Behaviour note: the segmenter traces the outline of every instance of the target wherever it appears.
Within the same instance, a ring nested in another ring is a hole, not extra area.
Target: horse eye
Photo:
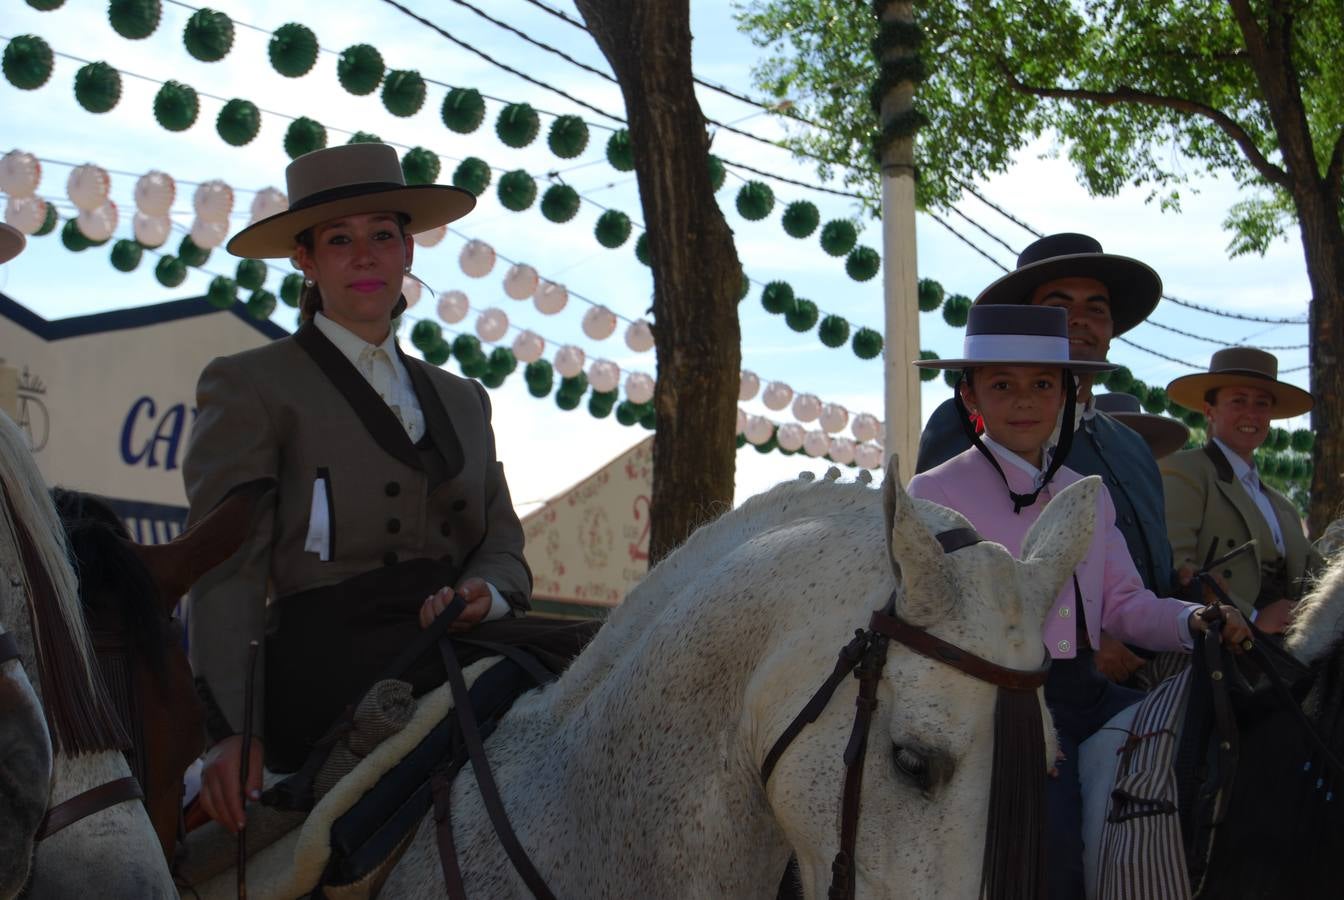
[[[894,767],[899,774],[921,791],[927,791],[932,786],[930,777],[931,769],[928,759],[916,751],[900,745],[893,744],[892,758]]]

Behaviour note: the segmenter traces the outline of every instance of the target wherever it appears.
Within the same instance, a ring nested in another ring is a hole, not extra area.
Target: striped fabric
[[[1177,749],[1177,738],[1187,703],[1190,672],[1188,668],[1159,686],[1142,700],[1135,714],[1130,737],[1120,750],[1110,812],[1103,827],[1100,850],[1099,900],[1190,900],[1191,892],[1177,810],[1177,786],[1173,765]]]

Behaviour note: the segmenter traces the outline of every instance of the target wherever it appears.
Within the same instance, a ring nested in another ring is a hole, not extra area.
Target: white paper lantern
[[[541,358],[545,349],[545,342],[543,338],[530,330],[524,330],[515,338],[512,348],[515,358],[520,362],[525,364],[533,362]]]
[[[817,430],[810,430],[804,435],[803,450],[809,457],[818,458],[826,455],[830,447],[830,439],[824,432]]]
[[[289,203],[286,194],[274,187],[267,187],[257,192],[250,207],[251,221],[256,222],[287,211]]]
[[[46,217],[47,204],[42,198],[34,196],[20,196],[10,195],[7,201],[5,211],[5,222],[26,235],[32,235],[42,226]]]
[[[739,406],[736,416],[736,434],[743,435],[746,430],[748,422],[748,416]]]
[[[538,311],[546,315],[553,315],[558,313],[566,307],[568,300],[568,289],[563,285],[542,279],[539,283],[534,295],[534,304]]]
[[[203,249],[211,250],[223,244],[228,234],[229,225],[227,220],[213,220],[197,217],[193,222],[190,233],[192,241],[199,247]]]
[[[743,370],[740,375],[739,397],[739,401],[748,401],[755,397],[760,388],[760,382],[758,376],[749,371]]]
[[[81,210],[77,218],[76,224],[80,232],[88,239],[95,242],[101,242],[110,238],[115,231],[119,217],[116,205],[110,199],[97,208],[90,210]]]
[[[457,290],[442,292],[439,297],[437,307],[438,316],[447,324],[456,324],[465,318],[470,308],[468,297],[464,292]]]
[[[171,231],[171,220],[167,215],[157,216],[148,215],[142,212],[136,212],[133,221],[133,229],[136,240],[146,247],[156,248],[165,243]]]
[[[563,377],[574,377],[582,371],[585,360],[584,350],[573,345],[564,345],[558,350],[554,359],[554,369]]]
[[[793,389],[785,383],[773,381],[767,384],[762,395],[762,401],[767,408],[776,411],[782,410],[787,407],[793,398]]]
[[[594,340],[604,340],[613,334],[617,323],[616,316],[607,307],[599,305],[588,309],[585,313],[582,320],[582,328],[586,336]]]
[[[619,386],[621,371],[618,365],[609,360],[595,360],[590,366],[588,372],[588,380],[590,385],[595,392],[604,393],[614,390]]]
[[[483,340],[489,342],[496,342],[503,338],[507,331],[509,319],[506,313],[502,310],[492,307],[482,311],[478,317],[475,328],[478,336]]]
[[[821,403],[818,397],[809,393],[804,393],[796,396],[793,402],[792,411],[795,418],[800,422],[806,423],[817,419],[821,410]]]
[[[420,282],[410,275],[403,276],[402,289],[402,295],[405,299],[406,303],[408,309],[416,305],[420,299],[422,294],[422,286]]]
[[[830,403],[823,406],[819,418],[820,424],[825,431],[833,434],[844,429],[849,419],[849,414],[845,407],[839,404]]]
[[[41,179],[41,165],[35,156],[27,152],[15,149],[0,157],[0,190],[12,197],[24,198],[32,196],[36,191]]]
[[[465,275],[474,278],[481,278],[487,275],[492,271],[496,261],[496,253],[491,246],[480,240],[470,240],[463,248],[459,257],[459,264]]]
[[[643,318],[630,323],[625,332],[625,343],[633,352],[642,353],[653,348],[655,342],[649,322]]]
[[[804,442],[806,430],[800,425],[796,423],[787,423],[780,426],[776,434],[777,441],[780,447],[791,452],[801,449]]]
[[[764,417],[756,416],[749,417],[745,434],[747,441],[754,445],[759,446],[765,444],[774,433],[774,424]]]
[[[854,462],[855,450],[855,445],[854,441],[848,438],[840,437],[832,439],[830,449],[830,455],[835,462],[846,465]]]
[[[880,448],[869,442],[858,446],[855,451],[855,463],[865,469],[876,469],[882,466],[882,453]]]
[[[861,443],[872,441],[877,435],[879,428],[879,423],[875,416],[867,413],[862,413],[855,416],[851,425],[851,431],[855,439]]]
[[[70,199],[80,211],[97,209],[107,201],[110,187],[110,179],[107,171],[97,165],[87,164],[73,168],[67,180],[67,192]]]
[[[176,185],[174,179],[166,173],[156,170],[151,170],[138,179],[135,186],[134,193],[137,210],[147,216],[160,217],[168,215],[176,196]]]
[[[234,203],[234,193],[231,187],[222,180],[214,179],[203,183],[197,186],[193,200],[195,210],[199,218],[217,222],[226,222],[231,214]]]
[[[652,377],[644,373],[633,373],[628,376],[625,383],[626,395],[631,403],[640,404],[649,402],[653,399],[655,391],[655,383]]]
[[[433,247],[437,245],[443,240],[447,233],[447,225],[441,225],[439,227],[415,234],[413,238],[416,244],[423,247]]]
[[[512,265],[504,277],[503,285],[506,295],[515,300],[524,300],[532,296],[538,288],[539,278],[536,271],[532,266],[520,263]]]

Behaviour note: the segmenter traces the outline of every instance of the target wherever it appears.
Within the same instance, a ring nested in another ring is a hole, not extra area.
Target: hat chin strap
[[[981,440],[970,420],[970,415],[961,396],[960,381],[954,391],[954,401],[962,428],[972,444],[990,463],[1003,481],[1014,504],[1013,512],[1018,515],[1023,508],[1032,506],[1062,466],[1071,449],[1075,431],[1073,426],[1076,408],[1077,383],[1070,369],[1065,368],[1063,372],[1065,385],[1065,403],[1061,420],[1059,441],[1044,472],[1040,485],[1030,493],[1018,493],[1013,491],[1001,466],[994,454]],[[965,380],[964,369],[961,380]]]

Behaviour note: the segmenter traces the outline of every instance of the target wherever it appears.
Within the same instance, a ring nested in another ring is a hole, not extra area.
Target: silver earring
[[[404,268],[404,274],[410,275],[412,266],[408,263]]]
[[[304,277],[303,284],[307,287],[312,287],[315,283],[313,279]]]

